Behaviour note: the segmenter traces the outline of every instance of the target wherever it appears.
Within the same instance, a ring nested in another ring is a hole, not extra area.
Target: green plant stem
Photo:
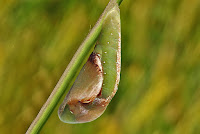
[[[55,108],[61,98],[65,92],[68,88],[75,76],[77,71],[78,70],[83,66],[83,62],[89,55],[90,50],[94,47],[95,43],[96,40],[101,31],[102,27],[103,19],[104,12],[106,11],[106,8],[98,21],[81,45],[77,51],[69,64],[61,77],[59,81],[54,89],[46,102],[41,109],[37,116],[32,123],[26,133],[27,134],[35,134],[39,133],[42,128]],[[122,0],[116,0],[119,6],[121,4]],[[110,0],[112,1],[114,0]]]
[[[120,5],[123,0],[117,0],[118,5]]]

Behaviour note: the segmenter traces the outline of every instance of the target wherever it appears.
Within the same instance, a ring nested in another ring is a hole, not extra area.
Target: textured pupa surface
[[[74,124],[79,123],[83,123],[92,121],[102,115],[109,103],[115,94],[117,90],[120,78],[121,58],[121,35],[120,12],[117,3],[110,3],[108,11],[103,15],[104,19],[101,32],[96,43],[94,50],[80,72],[69,92],[65,98],[63,102],[59,108],[58,113],[60,120],[66,123]]]

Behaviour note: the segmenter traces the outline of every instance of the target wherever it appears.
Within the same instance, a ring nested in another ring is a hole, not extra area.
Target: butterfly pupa
[[[96,119],[103,114],[109,103],[114,96],[118,88],[120,78],[121,60],[121,32],[120,15],[120,11],[118,6],[116,2],[112,2],[108,5],[109,9],[103,15],[103,19],[102,29],[100,34],[97,40],[94,50],[81,70],[73,85],[62,103],[59,108],[58,113],[60,120],[66,123],[74,124],[79,123],[84,123],[92,121]]]

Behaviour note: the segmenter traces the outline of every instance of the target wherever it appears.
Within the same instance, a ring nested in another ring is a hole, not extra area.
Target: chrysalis
[[[110,6],[108,10],[104,13],[103,20],[102,30],[99,36],[95,46],[94,50],[80,72],[69,92],[65,98],[58,111],[58,114],[61,121],[72,124],[89,122],[94,120],[103,114],[103,113],[116,92],[118,87],[120,77],[121,59],[121,34],[120,13],[119,8],[116,2],[111,2],[109,6]]]

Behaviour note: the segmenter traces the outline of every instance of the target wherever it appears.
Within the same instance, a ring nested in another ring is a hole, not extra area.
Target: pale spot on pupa
[[[108,52],[103,52],[106,54]]]
[[[110,34],[113,35],[113,33]]]
[[[109,41],[108,44],[110,43]]]

